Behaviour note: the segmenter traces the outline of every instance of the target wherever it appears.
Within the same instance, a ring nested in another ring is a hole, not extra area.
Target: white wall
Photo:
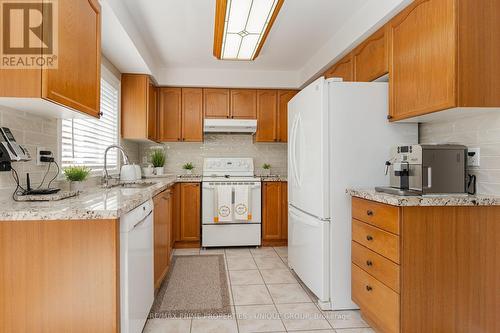
[[[425,123],[420,125],[420,143],[456,143],[465,145],[471,148],[479,147],[481,150],[480,167],[472,168],[469,171],[477,176],[478,188],[478,193],[500,195],[500,112],[492,112],[492,113],[446,121],[430,123]]]

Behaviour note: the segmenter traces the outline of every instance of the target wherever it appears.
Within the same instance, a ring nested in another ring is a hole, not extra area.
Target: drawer
[[[395,234],[399,234],[399,207],[388,205],[354,197],[352,199],[352,216],[353,218],[378,227],[384,230]]]
[[[399,293],[400,284],[399,275],[400,269],[399,265],[374,252],[367,248],[353,241],[352,244],[352,262],[396,292]]]
[[[400,299],[399,295],[354,264],[352,264],[352,277],[351,284],[353,301],[358,304],[363,314],[376,328],[385,333],[394,333],[399,332],[400,304]]]
[[[352,220],[352,240],[393,261],[399,264],[399,238],[398,236],[378,228],[354,219]]]

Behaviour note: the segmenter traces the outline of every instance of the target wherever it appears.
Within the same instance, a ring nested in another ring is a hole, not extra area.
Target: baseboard
[[[201,246],[201,245],[200,241],[176,241],[174,244],[174,248],[180,249],[187,248],[200,248]]]
[[[282,246],[287,246],[288,242],[287,239],[281,240],[262,240],[262,246],[265,247]]]

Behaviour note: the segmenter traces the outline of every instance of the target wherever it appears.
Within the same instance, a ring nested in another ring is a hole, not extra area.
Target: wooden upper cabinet
[[[199,142],[203,141],[203,90],[200,88],[182,88],[182,141],[195,142]]]
[[[53,20],[58,22],[58,42],[56,50],[57,62],[57,67],[53,69],[44,69],[40,67],[32,69],[0,69],[0,98],[28,98],[31,109],[43,113],[49,110],[54,110],[66,116],[69,108],[97,118],[100,117],[101,23],[101,9],[97,0],[72,0],[70,1],[57,1],[58,17]],[[42,23],[43,36],[50,36],[49,26]],[[16,100],[11,100],[8,105],[20,105]]]
[[[157,120],[158,115],[157,98],[157,89],[151,80],[148,75],[140,74],[123,74],[121,80],[121,135],[124,139],[157,141],[158,137]]]
[[[177,141],[181,141],[182,137],[181,119],[182,119],[182,88],[159,88],[159,141],[164,142]]]
[[[288,102],[299,92],[295,90],[286,90],[284,91],[278,91],[278,119],[277,126],[278,124],[277,131],[277,141],[282,142],[287,142],[288,130]]]
[[[231,101],[230,105],[231,111],[231,118],[240,119],[257,119],[257,91],[254,89],[230,89]]]
[[[417,0],[395,17],[389,24],[389,32],[392,45],[390,49],[390,116],[394,121],[456,107],[500,107],[500,68],[497,64],[500,57],[500,33],[491,34],[498,31],[498,23],[500,19],[500,1],[448,0]]]
[[[388,26],[384,26],[367,39],[352,52],[352,56],[354,75],[353,81],[364,82],[370,82],[388,73],[388,68],[389,64],[388,57],[389,53],[388,32]]]
[[[206,88],[208,89],[203,89],[203,102],[204,114],[205,118],[230,118],[230,93],[229,89],[210,89]]]
[[[200,213],[201,201],[201,194],[200,183],[181,183],[179,188],[180,202],[180,234],[179,241],[200,241],[201,217]]]
[[[255,138],[256,142],[277,142],[277,128],[278,106],[278,92],[275,90],[259,90],[257,94],[257,130]]]
[[[345,81],[353,81],[353,65],[352,54],[350,53],[340,60],[327,70],[324,74],[326,78],[341,78]]]

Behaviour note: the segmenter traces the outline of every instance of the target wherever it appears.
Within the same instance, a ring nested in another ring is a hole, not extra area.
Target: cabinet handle
[[[368,216],[373,216],[374,214],[372,210],[367,210],[367,212],[366,212]]]
[[[374,238],[370,235],[367,235],[366,238],[368,241],[372,241],[373,239]]]
[[[99,115],[100,117],[104,115],[104,113],[103,112],[99,112]]]
[[[367,285],[365,286],[367,287],[365,287],[368,292],[369,290],[369,292],[373,290],[373,288],[371,286]]]
[[[366,262],[367,267],[368,266],[373,266],[373,265],[372,261],[368,260]]]
[[[389,120],[393,118],[393,116],[391,115],[387,115],[387,119]]]

